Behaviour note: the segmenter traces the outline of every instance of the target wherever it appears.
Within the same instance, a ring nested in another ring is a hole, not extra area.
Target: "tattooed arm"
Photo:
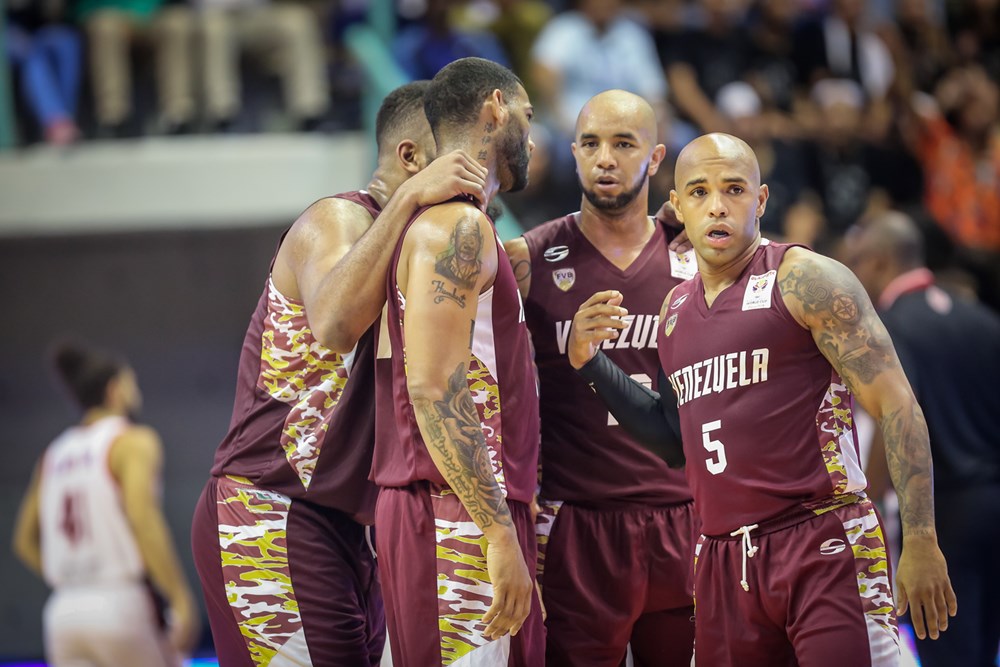
[[[924,417],[903,372],[889,336],[858,280],[847,268],[835,261],[801,248],[788,249],[779,269],[778,278],[783,299],[791,314],[811,332],[818,348],[833,366],[862,407],[877,420],[884,439],[888,468],[899,497],[903,536],[903,548],[896,576],[897,607],[901,615],[910,606],[914,629],[922,640],[925,636],[924,622],[931,638],[937,638],[957,609],[944,558],[938,547],[934,521],[932,467],[928,433]]]
[[[528,615],[534,590],[505,498],[495,476],[478,413],[467,382],[473,330],[480,293],[494,281],[498,262],[507,260],[498,256],[493,229],[479,210],[469,204],[457,203],[436,206],[423,214],[407,232],[397,270],[398,286],[405,296],[404,329],[408,388],[420,433],[434,463],[485,536],[487,566],[495,597],[483,619],[487,637],[497,639],[509,631],[516,633]]]
[[[347,354],[380,313],[385,301],[385,284],[371,277],[385,275],[400,232],[414,211],[423,206],[444,201],[464,193],[482,199],[486,170],[463,151],[453,151],[426,166],[405,161],[408,171],[415,173],[394,192],[375,222],[365,208],[353,202],[333,197],[322,199],[310,206],[292,226],[275,259],[272,276],[276,286],[285,296],[302,300],[312,333],[320,343],[336,352]],[[401,151],[407,142],[400,143]]]
[[[504,247],[512,267],[522,299],[526,299],[530,290],[531,278],[531,267],[530,254],[527,243],[522,235],[505,243]]]

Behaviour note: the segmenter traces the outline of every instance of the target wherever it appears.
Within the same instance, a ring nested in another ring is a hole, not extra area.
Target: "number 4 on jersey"
[[[705,459],[708,471],[714,475],[717,475],[723,472],[727,466],[727,460],[723,443],[710,437],[710,432],[721,428],[721,420],[716,420],[702,425],[702,435],[703,445],[706,450],[715,454],[716,456]]]

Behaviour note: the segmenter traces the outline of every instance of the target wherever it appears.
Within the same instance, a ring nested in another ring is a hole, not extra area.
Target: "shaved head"
[[[575,131],[577,138],[590,127],[606,127],[625,126],[641,134],[641,138],[655,146],[657,135],[657,119],[652,106],[643,98],[627,91],[615,89],[602,92],[589,99],[578,115]]]
[[[752,186],[756,188],[760,186],[760,170],[757,158],[754,152],[746,142],[739,138],[725,133],[712,133],[698,137],[685,146],[680,153],[675,164],[675,183],[677,188],[684,188],[689,181],[699,178],[698,167],[706,163],[728,164],[741,176]]]

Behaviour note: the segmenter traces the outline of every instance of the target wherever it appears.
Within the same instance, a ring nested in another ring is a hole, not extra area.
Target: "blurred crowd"
[[[570,150],[575,119],[584,101],[601,90],[620,87],[641,94],[659,111],[663,141],[673,152],[699,133],[725,130],[746,139],[756,151],[771,194],[762,228],[767,236],[805,243],[833,255],[848,229],[888,209],[904,210],[919,222],[928,240],[929,264],[952,285],[1000,306],[1000,0],[396,0],[399,28],[389,49],[410,78],[429,78],[454,58],[476,55],[509,65],[523,80],[536,108],[531,186],[507,202],[526,228],[572,209],[580,200]],[[371,0],[6,0],[6,43],[22,125],[34,125],[37,139],[64,146],[87,136],[105,137],[261,130],[252,120],[255,90],[270,90],[287,129],[319,131],[358,126],[360,76],[342,44],[346,27],[365,18]],[[651,201],[661,203],[671,188],[672,169],[655,176]]]

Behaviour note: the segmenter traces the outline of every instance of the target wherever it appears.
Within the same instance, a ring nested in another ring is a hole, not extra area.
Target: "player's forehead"
[[[657,129],[655,114],[646,102],[637,96],[623,91],[610,91],[594,97],[581,110],[576,127],[577,140],[586,135],[603,138],[621,136],[651,142],[655,139]]]
[[[715,182],[719,181],[732,182],[741,181],[752,184],[759,183],[759,170],[755,156],[743,142],[700,140],[686,146],[678,158],[675,168],[675,181],[680,188],[691,182]]]

